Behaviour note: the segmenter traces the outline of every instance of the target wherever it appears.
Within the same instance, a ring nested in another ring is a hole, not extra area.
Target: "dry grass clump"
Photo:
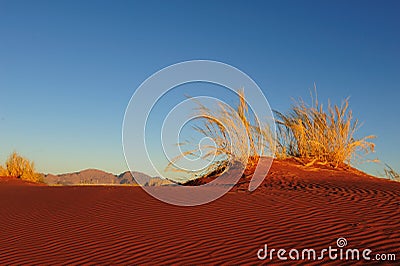
[[[350,164],[360,153],[365,153],[373,152],[374,148],[374,143],[367,141],[375,136],[369,136],[357,139],[355,135],[359,127],[359,123],[357,119],[353,119],[352,112],[349,108],[349,102],[346,98],[340,106],[328,104],[327,111],[324,110],[322,105],[316,99],[313,106],[309,106],[302,100],[296,101],[287,115],[276,111],[278,130],[278,157],[293,157],[300,161],[304,164],[309,166],[315,163],[332,166],[336,168]]]
[[[23,180],[34,182],[43,182],[43,178],[42,175],[36,172],[34,166],[34,162],[31,162],[19,155],[14,151],[9,157],[6,162],[5,167],[0,166],[0,176],[7,176],[20,178]]]
[[[390,180],[394,180],[395,181],[400,182],[400,174],[398,173],[392,168],[387,164],[385,164],[385,169],[384,169],[386,177],[390,179]]]
[[[207,168],[203,170],[200,176],[221,175],[231,164],[239,164],[246,169],[252,169],[258,162],[260,155],[263,154],[272,142],[271,133],[267,127],[262,127],[257,118],[252,112],[249,112],[249,108],[245,98],[244,90],[239,90],[238,94],[239,98],[239,102],[235,109],[219,103],[217,108],[212,110],[201,103],[197,101],[196,115],[197,119],[201,119],[203,123],[199,126],[194,126],[194,129],[202,135],[213,140],[213,145],[202,145],[184,152],[172,160],[167,167],[167,170],[180,170],[175,168],[175,163],[188,155],[196,157],[198,154],[202,154],[201,159],[208,160],[212,163]],[[177,145],[190,145],[189,141]]]
[[[267,126],[261,126],[254,114],[249,111],[243,89],[239,93],[239,103],[233,110],[220,103],[216,109],[211,109],[198,102],[197,115],[203,120],[203,124],[194,128],[198,132],[214,141],[214,145],[205,145],[184,152],[172,160],[166,169],[178,170],[174,164],[183,157],[202,155],[201,159],[209,159],[213,162],[198,177],[220,176],[232,164],[240,163],[247,172],[255,169],[261,155],[264,155],[266,151],[274,151],[275,157],[280,159],[293,158],[307,166],[316,164],[325,165],[336,168],[345,168],[363,155],[374,151],[374,143],[369,141],[376,136],[368,136],[361,138],[355,137],[360,125],[358,120],[353,118],[352,112],[349,108],[349,102],[346,98],[341,105],[331,105],[329,101],[326,111],[315,96],[312,106],[307,105],[303,100],[296,101],[287,114],[275,111],[277,128],[278,131],[276,137]],[[190,145],[189,141],[177,145]]]
[[[4,169],[4,167],[0,165],[0,176],[6,176],[6,169]]]

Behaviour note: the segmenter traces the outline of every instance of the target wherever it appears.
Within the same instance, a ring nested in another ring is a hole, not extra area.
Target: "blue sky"
[[[147,77],[166,66],[186,60],[205,59],[220,61],[237,67],[253,78],[263,90],[272,108],[285,112],[290,106],[292,97],[309,99],[309,90],[316,82],[320,101],[329,99],[336,104],[348,95],[355,116],[364,122],[359,135],[377,135],[375,156],[400,171],[399,135],[400,61],[400,34],[399,1],[140,1],[0,1],[0,162],[4,162],[8,155],[14,150],[35,161],[39,171],[54,173],[76,171],[87,168],[97,168],[117,173],[127,170],[122,150],[121,129],[125,109],[134,91]],[[379,165],[366,164],[358,166],[374,174],[381,169]]]

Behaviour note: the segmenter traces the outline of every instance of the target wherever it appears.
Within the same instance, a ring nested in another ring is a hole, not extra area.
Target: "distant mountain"
[[[138,184],[134,178],[133,177],[131,172],[129,171],[125,171],[127,172],[121,173],[118,177],[120,185],[121,184]],[[139,172],[133,172],[134,176],[140,180],[144,180],[145,182],[142,183],[146,183],[152,178],[152,177],[143,173]],[[143,182],[139,182],[141,183]]]
[[[129,172],[131,171],[127,171],[125,172],[124,172],[117,176],[118,179],[120,184],[137,184],[137,183],[134,179],[131,173]]]
[[[119,175],[115,175],[107,172],[95,169],[89,169],[78,172],[55,175],[51,174],[44,175],[44,180],[47,184],[52,185],[75,185],[86,184],[99,185],[103,184],[107,185],[118,184],[134,185],[138,185],[138,184],[133,177],[130,171],[127,171]],[[143,173],[139,172],[133,172],[133,175],[142,183],[146,185],[155,186],[168,185],[172,183],[167,180],[165,180],[158,177],[152,177]]]
[[[118,184],[116,176],[110,173],[95,169],[88,169],[79,172],[69,173],[64,174],[56,175],[49,174],[44,177],[45,182],[51,185],[57,184],[62,185],[86,184]]]
[[[126,171],[118,176],[119,179],[121,184],[129,183],[131,179],[136,184],[138,183],[134,180],[137,180],[142,184],[146,186],[157,186],[170,185],[174,184],[174,183],[168,180],[160,178],[161,177],[151,177],[143,173],[139,172],[134,172],[133,171],[133,177],[130,171]],[[133,178],[134,175],[135,179],[134,178]]]

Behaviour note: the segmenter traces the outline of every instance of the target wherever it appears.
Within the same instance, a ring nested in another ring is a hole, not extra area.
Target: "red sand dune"
[[[312,168],[306,169],[290,162],[275,162],[263,184],[253,193],[247,192],[244,187],[239,186],[218,200],[205,205],[194,207],[181,207],[165,204],[151,197],[139,187],[52,187],[28,184],[19,180],[0,179],[0,264],[101,264],[259,264],[272,262],[258,260],[257,251],[267,243],[269,248],[301,249],[308,248],[320,250],[329,246],[336,247],[336,239],[343,236],[348,242],[347,248],[372,249],[372,254],[383,253],[395,253],[397,260],[394,264],[400,264],[400,183],[375,178],[356,172]],[[325,258],[324,263],[353,265],[355,261],[331,260]],[[323,261],[296,261],[303,264],[321,264]],[[292,261],[281,262],[274,256],[272,263],[294,264]],[[378,261],[369,261],[374,265]],[[167,187],[159,189],[173,189]]]

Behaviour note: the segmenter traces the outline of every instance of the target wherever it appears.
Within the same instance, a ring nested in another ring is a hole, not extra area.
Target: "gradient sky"
[[[395,170],[400,171],[399,105],[400,93],[400,1],[125,1],[0,1],[0,163],[4,162],[10,153],[14,150],[35,161],[38,170],[47,173],[60,173],[93,168],[119,173],[127,169],[122,150],[121,129],[125,109],[134,91],[147,77],[166,66],[186,60],[205,59],[220,61],[237,67],[253,78],[263,90],[272,108],[285,112],[291,106],[291,97],[309,99],[309,90],[316,82],[320,101],[326,102],[329,97],[335,104],[348,96],[355,116],[364,122],[359,135],[377,135],[375,157],[391,165]],[[374,174],[382,171],[381,165],[368,163],[358,166]]]

